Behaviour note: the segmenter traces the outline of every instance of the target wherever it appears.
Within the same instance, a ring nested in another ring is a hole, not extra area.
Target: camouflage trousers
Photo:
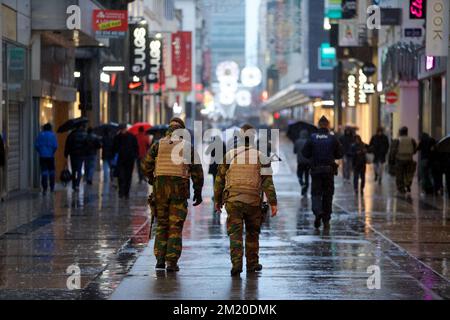
[[[182,250],[182,234],[183,228],[187,215],[187,200],[179,199],[167,199],[163,202],[159,198],[156,204],[156,218],[157,224],[154,249],[154,254],[158,260],[164,260],[171,263],[176,263],[180,258]]]
[[[412,184],[414,178],[416,167],[416,163],[413,161],[405,161],[397,160],[395,169],[396,171],[396,181],[397,189],[400,191],[405,191],[405,188],[410,188]]]
[[[253,267],[259,263],[259,237],[262,220],[261,208],[258,206],[251,206],[241,202],[226,202],[226,210],[228,215],[227,220],[227,232],[230,238],[230,255],[233,268],[242,270],[243,264],[243,253],[244,247],[243,240],[244,224],[246,233],[245,242],[245,252],[247,267]]]

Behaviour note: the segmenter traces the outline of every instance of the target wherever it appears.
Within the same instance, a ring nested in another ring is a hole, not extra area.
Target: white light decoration
[[[100,75],[100,81],[104,83],[108,83],[109,85],[110,81],[110,75],[104,72],[103,71]]]
[[[222,80],[219,85],[220,85],[220,90],[221,92],[234,93],[237,91],[238,87],[238,82],[234,79],[233,78],[228,76],[229,77],[223,77]]]
[[[229,92],[220,92],[219,96],[219,100],[220,104],[225,105],[232,105],[235,101],[236,96],[235,93]]]
[[[236,93],[236,102],[238,106],[242,107],[246,107],[250,106],[252,101],[252,97],[251,93],[247,90],[241,90]]]
[[[76,78],[80,78],[81,76],[81,72],[77,71],[74,72],[74,77]]]
[[[217,67],[216,68],[216,75],[219,82],[221,82],[224,77],[226,78],[230,77],[236,81],[237,82],[239,78],[239,67],[237,63],[233,61],[226,61],[219,63]]]
[[[120,72],[125,71],[125,66],[104,66],[103,69],[104,72]]]
[[[246,87],[250,87],[250,88],[258,86],[261,83],[262,79],[262,74],[259,68],[255,67],[246,67],[242,70],[241,75],[241,80],[242,84]]]

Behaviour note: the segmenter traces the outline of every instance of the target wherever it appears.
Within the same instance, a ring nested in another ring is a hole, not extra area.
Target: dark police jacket
[[[310,138],[305,145],[302,151],[304,157],[311,159],[311,168],[312,166],[311,174],[319,174],[334,173],[336,168],[335,160],[343,158],[343,150],[342,146],[336,137],[336,136],[330,134],[329,129],[322,128],[316,133],[312,134]]]

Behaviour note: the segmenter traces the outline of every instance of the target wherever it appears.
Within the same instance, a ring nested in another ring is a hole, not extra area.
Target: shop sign
[[[365,92],[364,88],[367,83],[367,77],[363,72],[361,68],[359,71],[358,82],[359,82],[358,86],[359,90],[358,99],[358,103],[363,104],[367,103],[367,95]]]
[[[418,38],[422,37],[422,29],[420,28],[405,28],[404,31],[404,36],[407,37]]]
[[[449,32],[449,0],[428,0],[427,4],[426,27],[426,56],[448,56]]]
[[[154,38],[150,38],[149,55],[150,53],[150,72],[148,76],[148,82],[151,83],[156,83],[160,82],[161,75],[162,59],[162,41],[158,39]]]
[[[381,19],[381,23],[379,23],[383,26],[396,26],[401,25],[401,19],[402,13],[401,9],[397,8],[381,8],[380,11]]]
[[[371,82],[368,82],[363,85],[363,91],[366,95],[370,95],[375,93],[375,84]]]
[[[359,46],[359,37],[357,20],[340,20],[339,23],[339,46],[342,47],[352,47]]]
[[[172,75],[177,76],[177,91],[186,92],[192,91],[192,32],[178,32],[173,34],[172,35]]]
[[[336,54],[336,50],[333,46],[332,48],[329,43],[322,43],[320,48],[319,49],[319,69],[322,70],[328,70],[332,69],[336,66],[337,62]]]
[[[429,71],[434,69],[435,67],[435,57],[431,56],[427,56],[425,57],[426,61],[425,66],[426,71]]]
[[[130,77],[145,77],[149,74],[150,70],[150,51],[148,50],[149,42],[147,27],[146,25],[139,25],[135,24],[130,26]]]
[[[102,38],[115,38],[124,37],[128,29],[128,14],[127,10],[93,10],[93,28],[97,37]]]
[[[369,62],[365,62],[362,68],[362,72],[368,77],[373,76],[376,72],[377,68],[376,67],[373,63]]]
[[[356,105],[356,90],[358,86],[357,85],[356,80],[356,76],[351,74],[351,75],[348,76],[347,81],[347,87],[348,101],[347,105],[350,107],[355,107]]]
[[[330,19],[341,19],[342,17],[342,0],[325,0],[325,6],[324,4],[325,13],[325,17],[329,18]]]
[[[410,0],[409,11],[409,15],[410,19],[414,20],[421,19],[425,19],[426,15],[426,9],[427,3],[426,5],[426,0]]]

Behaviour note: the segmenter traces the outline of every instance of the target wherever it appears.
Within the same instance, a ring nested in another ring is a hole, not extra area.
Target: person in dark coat
[[[6,164],[6,152],[4,142],[2,136],[0,132],[0,201],[4,202],[3,194],[4,178],[4,168]]]
[[[86,125],[82,124],[76,129],[71,132],[67,138],[65,146],[64,154],[66,159],[70,157],[71,166],[72,170],[72,187],[73,191],[78,191],[81,180],[83,164],[86,159],[86,146],[87,138]]]
[[[353,129],[347,126],[344,130],[344,134],[340,136],[339,140],[342,146],[344,155],[343,160],[343,175],[344,181],[349,182],[350,180],[351,175],[352,171],[352,164],[353,162],[351,148],[353,144],[355,141],[355,137]]]
[[[87,185],[92,185],[93,181],[93,177],[95,172],[95,168],[97,159],[98,151],[101,147],[101,137],[94,134],[92,128],[88,128],[87,134],[86,147],[85,175]]]
[[[328,232],[330,226],[330,222],[332,211],[332,204],[334,192],[334,177],[337,172],[337,167],[335,160],[343,158],[343,152],[341,144],[335,136],[330,134],[329,128],[330,124],[327,118],[323,116],[319,121],[319,129],[317,133],[312,134],[302,151],[304,157],[311,159],[311,167],[312,187],[311,191],[312,199],[312,210],[315,216],[314,228],[319,229],[323,221],[324,231]]]
[[[56,134],[52,132],[52,124],[48,123],[43,126],[43,130],[38,136],[35,142],[35,148],[39,155],[39,159],[41,172],[41,179],[42,191],[45,196],[49,183],[50,185],[50,191],[54,193],[55,183],[55,153],[58,147],[57,142]]]
[[[374,155],[374,162],[373,160],[375,175],[375,181],[381,185],[384,171],[384,165],[386,161],[386,157],[389,151],[389,141],[388,137],[384,134],[384,130],[382,127],[378,127],[376,135],[372,136],[369,146],[370,146],[370,150]]]
[[[206,149],[205,153],[211,157],[211,162],[208,169],[208,174],[211,174],[213,177],[213,185],[215,182],[218,171],[219,164],[223,161],[223,157],[226,153],[226,146],[221,137],[219,136],[214,136],[211,143]],[[221,147],[218,146],[222,146],[222,154],[220,155],[216,153],[216,149]]]
[[[294,153],[297,154],[297,174],[299,182],[302,188],[302,196],[304,196],[308,193],[309,183],[310,167],[311,163],[309,159],[303,156],[302,151],[309,138],[309,133],[305,130],[301,130],[299,138],[295,141],[294,148]]]
[[[354,182],[353,180],[355,194],[358,194],[358,190],[359,180],[361,181],[360,192],[362,195],[364,191],[365,183],[366,165],[367,163],[366,156],[368,152],[368,146],[364,143],[359,135],[355,135],[355,142],[352,146],[353,168],[353,172]]]
[[[122,198],[128,199],[132,180],[132,176],[135,162],[139,155],[139,149],[137,140],[135,136],[127,131],[127,128],[125,124],[121,124],[119,127],[119,132],[114,139],[113,143],[113,147],[114,153],[118,155],[117,166],[117,171],[119,183],[119,197]]]
[[[433,185],[433,174],[432,170],[433,158],[433,150],[436,144],[436,140],[431,137],[426,133],[422,133],[420,137],[419,143],[417,149],[419,153],[419,179],[422,190],[425,194],[432,194],[434,190]]]
[[[114,137],[116,133],[112,130],[105,128],[101,135],[102,135],[102,151],[103,173],[103,181],[106,182],[109,180],[113,181],[114,174],[113,161],[115,156],[113,146]]]

